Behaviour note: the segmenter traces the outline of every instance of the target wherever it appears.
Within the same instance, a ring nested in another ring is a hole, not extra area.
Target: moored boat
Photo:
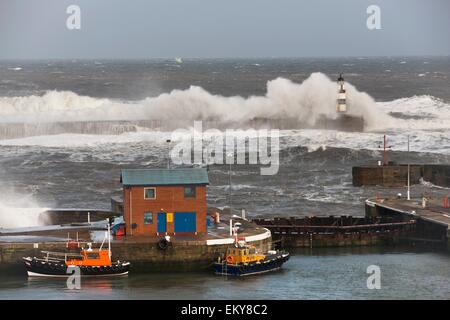
[[[220,258],[214,264],[215,273],[221,275],[240,276],[244,276],[265,273],[277,270],[279,270],[285,262],[289,260],[290,255],[286,252],[277,250],[271,250],[266,253],[259,253],[254,246],[248,245],[241,241],[240,241],[233,247],[228,248],[224,259]]]
[[[108,259],[104,257],[108,250],[93,250],[89,252],[83,249],[79,255],[51,252],[42,252],[46,255],[42,258],[30,257],[24,257],[23,261],[27,270],[28,276],[67,277],[73,274],[74,267],[78,267],[82,276],[115,276],[128,274],[130,266],[130,262],[122,262],[120,261],[112,262]]]
[[[68,277],[78,270],[81,276],[112,276],[127,275],[130,268],[130,263],[118,261],[114,262],[111,261],[111,250],[109,229],[107,233],[108,243],[108,248],[104,250],[103,246],[105,241],[104,239],[99,249],[93,249],[91,243],[87,243],[87,248],[81,246],[80,242],[71,240],[67,241],[67,252],[56,252],[42,251],[43,258],[31,257],[26,257],[22,258],[26,268],[28,276],[55,277]]]

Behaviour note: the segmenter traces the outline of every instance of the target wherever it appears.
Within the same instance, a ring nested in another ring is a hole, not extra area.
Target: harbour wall
[[[424,180],[432,183],[438,186],[446,187],[450,187],[450,165],[424,165],[422,171],[422,176]]]
[[[356,166],[352,168],[353,186],[365,186],[376,185],[390,187],[402,187],[407,185],[408,173],[408,164],[401,164],[397,165],[369,166]],[[450,187],[450,165],[446,165],[436,164],[432,165],[424,164],[410,164],[410,184],[416,184],[420,183],[420,178],[435,185],[445,187]]]
[[[132,266],[132,270],[141,272],[152,271],[194,271],[208,268],[219,256],[223,256],[230,244],[208,245],[206,241],[172,241],[169,245],[166,250],[161,250],[158,246],[157,241],[153,239],[127,239],[122,241],[113,241],[111,246],[113,254],[112,259],[114,261],[118,260],[131,262]],[[18,243],[12,243],[2,242],[0,245],[0,266],[4,268],[21,267],[21,263],[22,257],[38,257],[42,256],[41,251],[51,251],[62,252],[66,250],[66,242]],[[272,240],[270,236],[264,239],[248,242],[259,249],[265,251],[270,249],[272,245]]]
[[[21,270],[21,261],[23,257],[42,257],[41,251],[60,252],[66,252],[66,241],[69,233],[73,238],[75,234],[85,241],[97,242],[91,239],[91,232],[98,230],[105,231],[105,226],[94,222],[122,215],[120,213],[104,210],[76,209],[55,209],[42,212],[38,218],[44,226],[32,228],[20,228],[13,230],[4,230],[0,234],[0,268],[13,268],[17,266]],[[111,245],[113,256],[113,261],[117,260],[130,261],[134,270],[141,271],[175,271],[204,269],[211,265],[219,256],[223,256],[229,246],[234,244],[235,239],[226,233],[222,236],[205,239],[179,239],[173,236],[166,250],[161,250],[158,244],[160,237],[142,236],[131,236],[117,237],[113,239]],[[270,231],[254,225],[246,221],[241,221],[246,231],[238,236],[245,238],[246,242],[263,251],[271,250],[272,245],[272,239]],[[88,217],[92,224],[87,223]]]
[[[60,225],[78,223],[86,223],[90,220],[91,222],[103,220],[121,216],[121,213],[106,210],[88,209],[50,209],[52,210],[47,210],[39,214],[38,219],[40,225]]]
[[[415,221],[402,221],[388,217],[361,217],[343,216],[339,217],[335,216],[328,217],[308,217],[302,218],[294,217],[286,218],[254,219],[253,222],[271,231],[273,242],[283,248],[348,247],[384,245],[389,245],[397,243],[399,238],[415,233]]]
[[[119,135],[125,133],[139,131],[139,128],[147,128],[153,130],[174,130],[180,128],[188,128],[193,124],[182,119],[168,121],[157,119],[151,120],[115,120],[93,121],[71,121],[49,122],[30,122],[0,123],[0,139],[13,139],[33,136],[63,134],[65,133],[80,134],[98,134]],[[233,121],[226,121],[223,119],[210,119],[202,121],[202,125],[205,130],[210,129],[217,129],[221,130],[230,129],[268,128],[281,129],[301,129],[308,128],[327,129],[349,131],[356,131],[360,132],[364,131],[364,119],[360,117],[356,117],[347,115],[343,115],[335,119],[331,119],[324,116],[319,118],[315,124],[311,125],[306,122],[299,123],[298,119],[288,118],[277,119],[257,118],[239,122]]]

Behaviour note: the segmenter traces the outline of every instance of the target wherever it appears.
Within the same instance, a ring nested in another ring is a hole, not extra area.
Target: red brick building
[[[140,235],[158,236],[171,235],[196,235],[200,237],[206,235],[206,215],[207,211],[206,200],[206,188],[209,183],[207,170],[203,168],[184,168],[180,169],[126,169],[121,172],[121,182],[123,186],[124,212],[124,218],[127,236]]]

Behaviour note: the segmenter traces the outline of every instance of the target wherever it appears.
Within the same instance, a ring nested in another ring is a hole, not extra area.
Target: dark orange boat
[[[67,252],[55,252],[43,251],[44,256],[40,258],[23,257],[28,276],[66,277],[72,275],[75,268],[79,268],[81,276],[110,276],[127,275],[130,267],[130,263],[118,261],[114,262],[111,261],[111,252],[110,239],[108,236],[108,249],[103,249],[104,240],[99,249],[93,249],[89,242],[87,248],[82,247],[78,241],[69,240],[67,244]]]

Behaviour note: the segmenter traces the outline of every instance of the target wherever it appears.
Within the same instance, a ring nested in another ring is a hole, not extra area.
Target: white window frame
[[[144,200],[155,200],[157,195],[156,194],[156,188],[154,187],[146,187],[148,188],[144,188]],[[146,190],[149,190],[152,189],[154,190],[154,197],[152,198],[147,198],[146,195]]]

